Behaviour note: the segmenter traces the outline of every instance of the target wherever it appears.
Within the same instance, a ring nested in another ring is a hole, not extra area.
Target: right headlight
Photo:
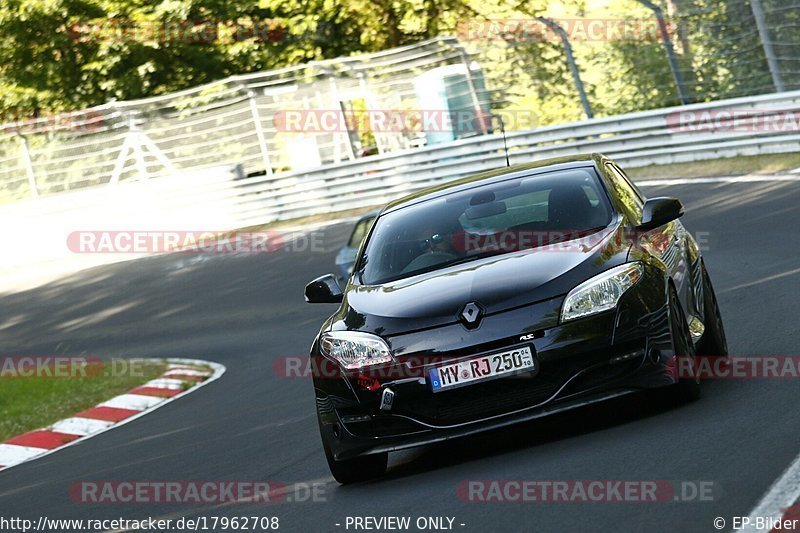
[[[354,370],[373,365],[391,362],[393,358],[386,342],[378,336],[363,332],[345,331],[332,331],[323,334],[320,340],[320,349],[324,355],[331,357],[341,364],[346,370]]]
[[[570,291],[563,304],[561,314],[561,321],[564,322],[615,308],[622,295],[631,287],[640,280],[645,270],[640,262],[633,262],[624,264],[602,273],[582,283]]]

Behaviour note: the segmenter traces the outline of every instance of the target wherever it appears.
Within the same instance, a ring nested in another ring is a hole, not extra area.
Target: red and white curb
[[[172,358],[166,360],[167,370],[163,375],[123,394],[77,414],[72,417],[61,420],[48,427],[16,436],[0,444],[0,471],[49,454],[130,422],[196,390],[220,378],[227,368],[220,364],[201,360]]]

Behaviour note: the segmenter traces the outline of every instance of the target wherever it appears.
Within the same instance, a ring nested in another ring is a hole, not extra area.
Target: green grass
[[[93,367],[87,367],[86,377],[62,378],[38,377],[34,378],[16,377],[0,377],[0,442],[19,434],[45,427],[61,419],[70,417],[83,410],[91,407],[158,377],[166,371],[166,364],[160,361],[154,361],[135,366],[131,371],[122,371],[112,372],[109,367],[98,363]]]

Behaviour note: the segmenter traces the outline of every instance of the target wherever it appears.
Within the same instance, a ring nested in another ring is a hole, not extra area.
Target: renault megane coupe
[[[696,242],[679,220],[684,208],[675,197],[646,198],[614,162],[598,153],[504,168],[432,187],[391,203],[381,211],[361,244],[351,276],[342,290],[333,275],[322,276],[305,286],[307,302],[340,304],[338,309],[323,325],[310,350],[317,410],[324,451],[334,478],[344,484],[380,476],[386,470],[388,452],[476,433],[649,388],[669,387],[683,400],[699,397],[699,377],[691,371],[699,356],[727,356],[727,347],[722,321],[711,281]]]

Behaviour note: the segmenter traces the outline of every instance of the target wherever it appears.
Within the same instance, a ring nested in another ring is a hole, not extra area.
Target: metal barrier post
[[[269,151],[264,133],[263,126],[257,104],[255,99],[256,95],[255,91],[244,86],[247,95],[251,113],[253,120],[256,134],[259,144],[262,161],[265,168],[266,175],[271,176],[273,175],[273,171],[269,155]]]
[[[750,0],[750,4],[754,17],[762,46],[765,54],[768,66],[776,91],[777,92],[783,92],[786,90],[771,40],[769,34],[762,5],[760,0]]]
[[[25,167],[32,198],[38,198],[39,194],[36,182],[36,179],[27,139],[25,136],[18,132],[16,134],[20,142],[21,153],[23,162]]]
[[[680,70],[672,43],[669,37],[668,29],[663,17],[663,13],[660,7],[648,0],[636,0],[640,3],[653,11],[656,17],[659,27],[662,39],[662,43],[666,52],[669,65],[677,88],[678,94],[681,104],[686,105],[690,102]]]
[[[551,19],[544,17],[537,17],[537,19],[549,27],[558,34],[564,47],[567,61],[584,111],[588,119],[593,119],[593,113],[585,91],[584,85],[582,81],[568,36],[564,28]]]

